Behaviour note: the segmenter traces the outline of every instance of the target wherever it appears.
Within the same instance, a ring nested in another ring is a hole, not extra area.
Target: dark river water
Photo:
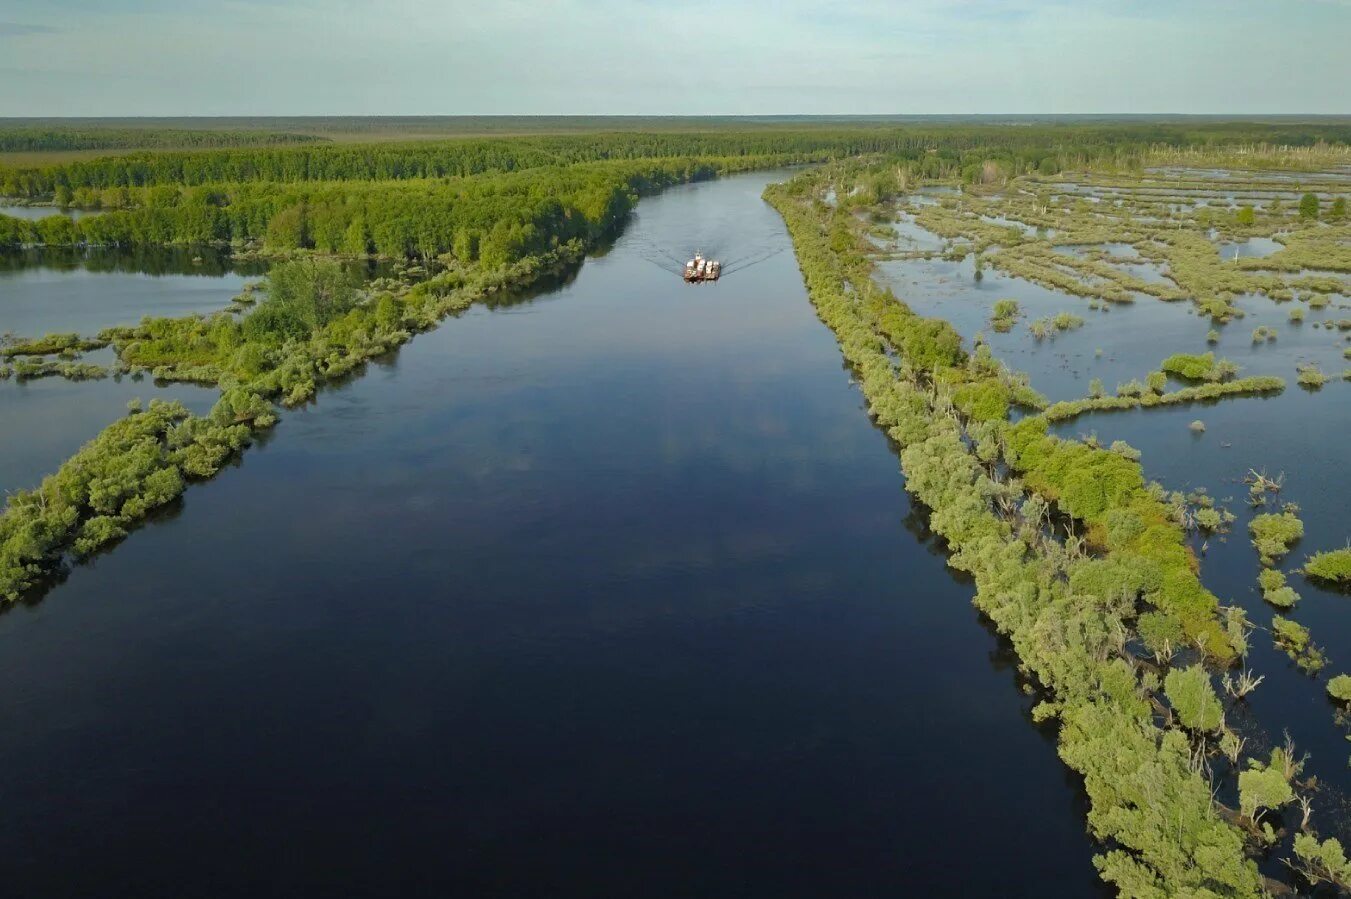
[[[284,420],[265,443],[109,554],[78,568],[40,603],[0,615],[0,830],[5,888],[14,896],[380,895],[645,896],[1099,895],[1078,785],[1056,757],[1052,735],[1030,723],[1008,649],[988,632],[905,496],[894,450],[868,420],[830,333],[813,315],[790,251],[696,288],[662,268],[717,227],[727,233],[722,258],[758,258],[789,246],[778,217],[758,198],[769,174],[674,189],[642,203],[624,237],[557,291],[467,313]]]

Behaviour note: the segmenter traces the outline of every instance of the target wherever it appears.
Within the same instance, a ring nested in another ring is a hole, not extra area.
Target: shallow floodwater
[[[1251,237],[1242,241],[1236,242],[1220,243],[1219,250],[1221,259],[1226,260],[1241,258],[1262,258],[1284,249],[1283,244],[1271,238],[1265,237]]]
[[[1225,605],[1241,605],[1258,629],[1251,635],[1248,667],[1266,679],[1245,702],[1229,704],[1228,720],[1258,753],[1280,743],[1287,729],[1300,752],[1310,754],[1306,771],[1321,781],[1314,820],[1321,833],[1351,840],[1351,779],[1346,775],[1351,748],[1324,686],[1331,676],[1351,670],[1351,609],[1347,595],[1304,578],[1297,570],[1311,553],[1343,547],[1351,537],[1346,511],[1351,500],[1345,473],[1351,438],[1351,384],[1342,379],[1349,332],[1327,326],[1348,317],[1343,297],[1333,297],[1327,308],[1315,309],[1304,302],[1277,303],[1263,296],[1240,296],[1234,304],[1246,314],[1220,327],[1195,312],[1191,302],[1163,302],[1147,295],[1098,313],[1089,309],[1086,300],[988,270],[977,281],[971,257],[960,262],[916,259],[880,263],[880,274],[916,312],[949,320],[969,343],[982,331],[995,353],[1054,401],[1085,396],[1090,378],[1101,378],[1109,393],[1122,381],[1142,378],[1170,354],[1212,351],[1241,365],[1241,375],[1278,375],[1288,383],[1282,395],[1087,415],[1052,427],[1053,432],[1065,437],[1095,436],[1104,446],[1121,439],[1141,451],[1145,475],[1176,491],[1203,490],[1238,516],[1228,535],[1194,536],[1203,580]],[[1253,515],[1244,478],[1251,470],[1284,477],[1285,486],[1267,510],[1276,511],[1283,502],[1296,502],[1306,533],[1279,566],[1302,599],[1287,615],[1307,627],[1330,660],[1321,675],[1311,679],[1273,645],[1269,629],[1276,610],[1264,601],[1256,584],[1260,566],[1247,529]],[[1083,327],[1037,342],[1027,330],[1028,320],[1070,311],[1086,319]],[[1024,312],[1011,332],[1000,334],[988,327],[995,299],[1016,298]],[[1313,363],[1332,378],[1321,390],[1297,386],[1298,366]],[[1226,255],[1260,255],[1281,246],[1272,240],[1255,239],[1243,245],[1227,245]],[[1258,325],[1276,329],[1277,339],[1253,342],[1251,334]],[[1115,255],[1135,254],[1126,244],[1098,245]],[[1306,314],[1303,323],[1289,321],[1290,311],[1299,308]],[[1122,263],[1142,277],[1145,263]],[[1215,346],[1205,341],[1211,327],[1220,335]],[[1195,419],[1205,423],[1203,434],[1188,428]],[[1065,252],[1085,252],[1087,248],[1063,247]]]
[[[1100,378],[1109,394],[1121,383],[1143,379],[1171,354],[1211,352],[1240,364],[1240,376],[1277,375],[1293,388],[1299,364],[1313,363],[1336,378],[1344,366],[1345,333],[1322,328],[1323,323],[1348,316],[1339,303],[1315,310],[1303,302],[1276,303],[1262,296],[1241,296],[1234,302],[1246,315],[1220,326],[1198,314],[1190,301],[1167,302],[1139,293],[1133,302],[1090,309],[1088,299],[1056,291],[987,267],[977,280],[972,257],[961,260],[913,259],[879,262],[879,276],[912,309],[922,315],[946,319],[966,339],[968,350],[981,333],[996,355],[1015,370],[1027,374],[1032,385],[1053,401],[1086,397],[1091,380]],[[1066,311],[1085,320],[1083,326],[1037,341],[1029,333],[1030,322]],[[996,300],[1016,299],[1022,311],[1012,330],[1001,334],[990,327],[990,318]],[[1251,334],[1259,325],[1277,329],[1277,340],[1253,343]],[[1289,322],[1289,311],[1301,307],[1307,315],[1303,324]],[[1147,263],[1125,266],[1141,277]],[[1219,331],[1219,343],[1207,344],[1210,329]],[[1186,386],[1175,379],[1173,387]]]
[[[716,221],[787,248],[781,222],[759,198],[768,174],[673,189],[643,202],[619,243],[555,292],[452,319],[306,409],[289,412],[265,443],[93,565],[79,566],[39,604],[0,615],[0,786],[5,884],[18,896],[242,894],[654,896],[1098,895],[1079,788],[1055,755],[1053,736],[1030,723],[1008,648],[988,632],[905,497],[894,451],[866,416],[830,333],[813,315],[790,251],[708,285],[690,287],[652,261],[653,246],[685,254]]]
[[[1202,488],[1239,517],[1228,536],[1196,537],[1203,580],[1225,605],[1241,605],[1259,628],[1252,636],[1248,667],[1266,678],[1258,690],[1230,711],[1230,723],[1258,735],[1253,746],[1280,741],[1286,728],[1301,751],[1311,754],[1305,774],[1315,774],[1323,784],[1315,820],[1323,834],[1351,838],[1351,780],[1347,774],[1351,748],[1323,686],[1332,675],[1351,671],[1351,598],[1303,577],[1297,570],[1311,553],[1345,547],[1348,537],[1347,447],[1351,446],[1351,383],[1334,380],[1317,392],[1299,388],[1291,381],[1284,394],[1269,398],[1247,398],[1186,407],[1088,415],[1054,429],[1072,437],[1092,430],[1104,444],[1121,438],[1142,451],[1145,475],[1183,492]],[[1261,568],[1247,528],[1253,514],[1244,478],[1250,470],[1283,477],[1284,487],[1265,511],[1278,511],[1282,502],[1297,502],[1306,533],[1279,566],[1302,598],[1286,615],[1310,629],[1314,643],[1325,649],[1330,662],[1318,678],[1310,678],[1273,645],[1269,629],[1276,609],[1263,601],[1256,579]],[[1187,426],[1199,418],[1206,426],[1199,436]]]

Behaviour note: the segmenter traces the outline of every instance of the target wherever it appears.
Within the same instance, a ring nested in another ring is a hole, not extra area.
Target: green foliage
[[[1056,335],[1066,330],[1076,329],[1084,324],[1084,319],[1071,313],[1061,312],[1052,317],[1042,317],[1030,323],[1029,329],[1035,338],[1039,340]]]
[[[349,310],[356,304],[358,294],[345,269],[335,262],[311,259],[304,259],[275,265],[268,273],[268,299],[254,312],[273,306],[279,307],[283,316],[293,318],[303,324],[307,333],[313,333]]]
[[[995,331],[1004,332],[1011,330],[1016,319],[1020,313],[1020,307],[1016,300],[1008,299],[999,299],[994,305],[991,320],[991,326]]]
[[[1322,372],[1316,364],[1309,363],[1298,366],[1297,382],[1302,386],[1315,389],[1320,388],[1330,380],[1329,376]]]
[[[1212,508],[1197,509],[1194,515],[1197,525],[1202,529],[1208,532],[1217,532],[1223,527],[1224,522],[1220,511]]]
[[[989,376],[977,357],[945,366],[913,363],[903,339],[916,316],[871,280],[871,266],[845,213],[810,198],[820,195],[834,171],[827,168],[765,192],[788,226],[812,303],[836,336],[878,423],[900,446],[907,489],[931,510],[930,524],[950,548],[949,564],[975,579],[977,605],[1012,642],[1024,668],[1053,698],[1036,706],[1038,718],[1060,717],[1060,756],[1086,780],[1092,831],[1112,848],[1096,861],[1103,877],[1127,895],[1260,895],[1257,867],[1244,856],[1242,834],[1214,812],[1210,783],[1193,768],[1191,748],[1183,733],[1159,729],[1151,718],[1147,684],[1116,650],[1142,598],[1154,607],[1138,616],[1140,638],[1160,651],[1198,644],[1220,661],[1234,658],[1230,637],[1217,618],[1218,601],[1199,584],[1182,531],[1145,482],[1138,462],[1124,454],[1050,437],[1043,419],[1027,418],[1017,424],[968,417],[986,391],[969,387]],[[1080,520],[1103,558],[1074,557],[1041,533],[1049,503]],[[995,481],[986,466],[991,446],[1021,480]],[[1213,721],[1213,708],[1201,697],[1187,707],[1204,726]],[[995,511],[995,499],[1017,511],[1011,519]],[[1179,685],[1183,706],[1196,694]]]
[[[1295,835],[1293,847],[1302,873],[1314,883],[1327,882],[1345,891],[1351,890],[1351,862],[1347,858],[1340,842],[1334,838],[1330,838],[1320,843],[1315,835],[1304,833],[1300,833]]]
[[[1256,376],[1224,382],[1208,382],[1161,394],[1153,392],[1145,385],[1136,382],[1117,386],[1117,396],[1091,397],[1079,400],[1058,402],[1046,407],[1043,417],[1049,422],[1063,422],[1093,411],[1129,409],[1139,407],[1148,408],[1163,405],[1179,405],[1234,396],[1247,396],[1277,393],[1284,390],[1285,383],[1281,378],[1270,376]]]
[[[1233,363],[1222,359],[1217,361],[1213,352],[1198,355],[1190,354],[1174,354],[1163,361],[1160,367],[1163,371],[1187,380],[1198,381],[1217,381],[1224,380],[1236,372],[1237,368]]]
[[[1165,678],[1164,689],[1170,704],[1183,725],[1193,730],[1208,733],[1219,731],[1224,719],[1223,707],[1213,689],[1209,674],[1202,665],[1194,665],[1187,668],[1170,670]]]
[[[1244,858],[1242,836],[1214,813],[1206,781],[1195,776],[1189,766],[1190,746],[1180,731],[1161,732],[1145,722],[1113,713],[1107,703],[1092,703],[1062,715],[1066,734],[1061,747],[1062,758],[1083,776],[1091,804],[1088,821],[1095,835],[1114,847],[1094,861],[1104,878],[1115,885],[1123,896],[1156,897],[1171,895],[1256,897],[1262,894],[1255,864]]]
[[[1351,675],[1345,674],[1340,674],[1328,680],[1327,691],[1328,695],[1339,702],[1351,704]]]
[[[1333,583],[1344,587],[1351,586],[1351,546],[1339,549],[1315,554],[1307,560],[1303,569],[1305,574],[1312,578]]]
[[[91,125],[78,127],[68,126],[19,126],[0,128],[0,152],[17,152],[121,149],[229,147],[313,143],[325,140],[317,135],[244,129],[211,130],[205,129],[179,129],[148,127],[118,127]]]
[[[1276,810],[1295,799],[1294,793],[1283,771],[1275,766],[1262,766],[1254,760],[1253,767],[1240,773],[1238,778],[1240,798],[1240,810],[1250,819],[1256,821],[1262,810]]]
[[[49,333],[40,338],[29,340],[17,340],[0,344],[0,358],[8,358],[27,355],[36,356],[72,352],[77,353],[101,348],[107,345],[109,341],[85,338],[76,333]]]
[[[1259,554],[1263,565],[1272,566],[1276,560],[1284,556],[1292,545],[1303,536],[1304,530],[1302,521],[1292,512],[1286,511],[1278,513],[1262,513],[1254,516],[1249,525],[1249,529],[1253,537],[1253,543]]]
[[[1303,670],[1310,674],[1315,673],[1325,665],[1326,659],[1321,649],[1312,643],[1309,630],[1298,623],[1277,615],[1272,620],[1272,632],[1275,645],[1284,651]]]
[[[1315,194],[1306,192],[1301,197],[1298,208],[1300,218],[1308,220],[1317,220],[1319,213],[1319,200]]]
[[[1265,600],[1278,607],[1288,609],[1293,607],[1300,597],[1287,583],[1285,575],[1276,568],[1264,568],[1259,574],[1258,580]]]

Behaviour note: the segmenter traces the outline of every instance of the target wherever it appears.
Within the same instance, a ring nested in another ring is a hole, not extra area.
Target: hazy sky
[[[1351,113],[1351,0],[1011,0],[895,0],[891,2],[776,0],[388,0],[0,0],[0,115],[533,114],[686,114],[1088,112]]]

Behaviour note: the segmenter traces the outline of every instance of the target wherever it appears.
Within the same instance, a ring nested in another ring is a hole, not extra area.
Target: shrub
[[[1322,372],[1316,364],[1310,363],[1298,366],[1297,382],[1302,386],[1315,389],[1320,388],[1330,380],[1329,376]]]
[[[1194,515],[1197,525],[1202,529],[1210,532],[1214,532],[1220,529],[1223,524],[1221,513],[1217,510],[1212,508],[1203,508],[1197,510]]]
[[[1272,633],[1276,647],[1282,649],[1302,670],[1312,674],[1321,669],[1326,662],[1323,651],[1312,643],[1309,629],[1295,622],[1278,615],[1272,619]]]
[[[1313,554],[1306,562],[1303,570],[1306,575],[1317,580],[1327,581],[1345,587],[1351,586],[1351,547]]]
[[[1330,697],[1343,703],[1351,704],[1351,675],[1345,674],[1340,674],[1329,680],[1326,688]]]
[[[991,321],[991,325],[994,330],[1000,332],[1009,332],[1020,312],[1020,307],[1016,300],[1010,299],[999,299],[994,305]]]
[[[1285,575],[1277,569],[1271,568],[1264,568],[1259,574],[1258,579],[1265,601],[1284,609],[1292,608],[1299,599],[1299,595],[1287,584]]]
[[[1204,433],[1206,429],[1204,422],[1198,419],[1199,420],[1194,420],[1189,424],[1189,428],[1193,433],[1198,434]]]
[[[1250,523],[1249,528],[1253,538],[1253,543],[1261,558],[1263,565],[1269,566],[1287,553],[1291,545],[1303,536],[1304,530],[1302,521],[1290,511],[1278,513],[1262,513],[1255,516]]]
[[[1215,357],[1213,352],[1208,352],[1200,355],[1188,354],[1174,354],[1163,361],[1160,366],[1161,370],[1187,380],[1210,380],[1215,379]]]
[[[1307,220],[1317,220],[1319,213],[1319,201],[1317,196],[1313,193],[1305,192],[1300,199],[1298,208],[1300,218]]]

